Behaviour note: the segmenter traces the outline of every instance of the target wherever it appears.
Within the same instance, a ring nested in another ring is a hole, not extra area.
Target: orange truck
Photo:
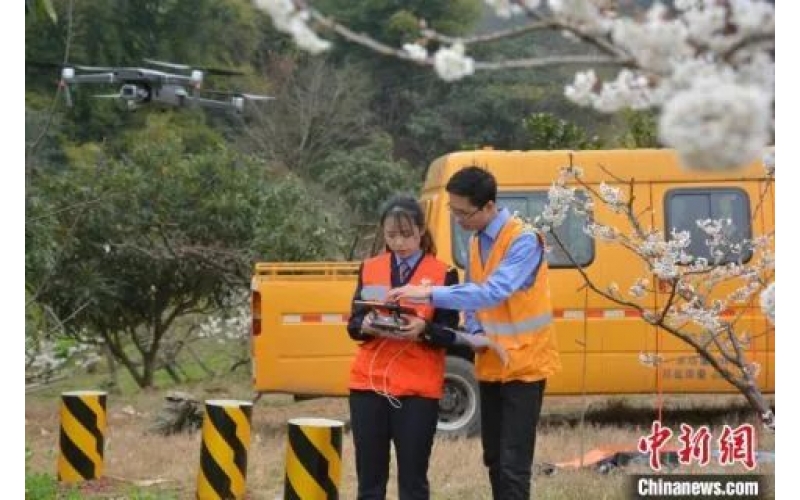
[[[647,222],[669,234],[672,227],[696,231],[695,220],[730,218],[742,237],[753,238],[774,232],[774,185],[760,162],[735,171],[703,173],[683,170],[674,151],[659,149],[634,150],[562,151],[510,151],[482,150],[455,152],[438,158],[429,166],[420,198],[441,259],[464,270],[468,235],[457,225],[447,210],[445,185],[453,172],[466,165],[475,164],[489,169],[498,180],[498,204],[527,217],[536,217],[547,202],[547,194],[561,167],[572,161],[584,169],[584,181],[596,187],[613,177],[635,180],[633,191],[638,208],[650,208]],[[728,393],[736,391],[681,341],[643,321],[635,309],[626,308],[585,290],[583,278],[564,253],[553,250],[547,256],[551,271],[551,293],[563,371],[548,380],[547,396],[583,394]],[[350,362],[357,346],[346,333],[347,318],[356,284],[359,261],[347,262],[257,263],[252,281],[252,330],[251,343],[254,390],[259,393],[288,393],[299,397],[346,396]],[[603,244],[584,234],[578,216],[571,216],[560,230],[571,253],[593,281],[603,286],[613,282],[627,288],[643,275],[644,266],[636,263],[631,253],[619,245]],[[451,435],[471,435],[480,428],[477,385],[473,371],[471,351],[455,350],[448,352],[444,395],[440,402],[439,433]],[[758,382],[763,393],[774,393],[774,332],[755,301],[737,311],[740,323],[750,332],[768,332],[754,337],[745,355],[760,366]],[[621,218],[596,202],[596,218],[626,231]],[[657,293],[644,296],[641,305],[656,310],[667,298]],[[656,353],[663,361],[655,368],[642,361],[643,354]],[[689,251],[708,251],[700,240]],[[382,250],[377,239],[372,251]]]

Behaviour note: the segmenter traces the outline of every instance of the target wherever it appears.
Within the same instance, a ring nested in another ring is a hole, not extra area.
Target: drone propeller
[[[79,65],[75,65],[71,67],[81,70],[85,71],[108,72],[117,70],[118,68],[114,67],[104,66],[93,66]]]
[[[239,92],[228,91],[206,90],[203,92],[214,95],[218,95],[230,97],[240,97],[248,100],[259,101],[274,100],[276,97],[271,96],[256,94],[243,93]]]
[[[275,97],[271,96],[262,95],[254,94],[247,94],[244,93],[238,94],[246,99],[258,101],[259,100],[263,100],[263,101],[276,99]]]
[[[114,93],[116,94],[95,94],[91,96],[95,98],[116,99],[117,99],[121,97],[122,96],[118,93]]]
[[[236,70],[215,68],[203,67],[193,67],[185,64],[175,63],[147,58],[143,58],[144,61],[150,64],[164,67],[179,70],[188,71],[194,69],[199,69],[208,74],[226,76],[240,76],[246,74]]]
[[[156,60],[154,59],[145,58],[142,60],[147,63],[159,66],[166,67],[179,70],[188,70],[192,69],[189,65],[174,63]]]

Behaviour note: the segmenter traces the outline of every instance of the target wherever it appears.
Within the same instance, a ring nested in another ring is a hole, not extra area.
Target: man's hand
[[[413,315],[403,314],[402,317],[408,323],[399,329],[403,337],[409,340],[418,340],[427,327],[427,322],[423,319]]]
[[[428,286],[407,285],[402,287],[396,288],[388,291],[386,299],[387,302],[397,302],[403,299],[413,302],[429,302],[431,295],[431,288]]]

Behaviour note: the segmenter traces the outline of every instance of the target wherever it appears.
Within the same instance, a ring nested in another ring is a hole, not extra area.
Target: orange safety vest
[[[547,261],[543,255],[534,283],[529,289],[514,292],[510,297],[496,306],[476,311],[476,315],[487,336],[504,347],[508,353],[509,364],[504,368],[499,357],[493,352],[487,351],[476,355],[475,367],[478,380],[489,382],[523,381],[530,382],[541,380],[559,371],[561,366],[554,330]],[[471,238],[469,270],[471,281],[480,284],[484,283],[499,265],[513,242],[519,235],[530,231],[520,219],[512,216],[500,231],[485,264],[482,264],[477,234]],[[540,243],[544,244],[541,234],[535,233]]]
[[[397,397],[413,395],[438,399],[442,397],[445,360],[445,350],[420,342],[377,337],[361,344],[352,363],[349,388],[357,390],[369,390]],[[391,277],[391,253],[386,252],[363,262],[361,298],[367,300],[382,300],[388,290],[392,288]],[[431,255],[425,254],[409,279],[408,284],[417,285],[443,285],[449,267]],[[434,309],[431,305],[403,303],[404,306],[413,307],[419,317],[429,321],[433,319]]]

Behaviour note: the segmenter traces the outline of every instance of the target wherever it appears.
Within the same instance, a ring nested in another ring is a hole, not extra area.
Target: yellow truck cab
[[[441,259],[464,270],[468,235],[457,225],[447,209],[445,185],[452,174],[465,165],[479,165],[493,172],[498,182],[498,204],[529,218],[536,217],[547,203],[547,193],[562,167],[572,162],[583,169],[585,182],[594,185],[613,182],[613,178],[632,179],[636,206],[647,210],[650,225],[669,234],[672,228],[692,231],[693,243],[689,250],[696,256],[708,251],[698,233],[695,220],[730,218],[742,237],[753,238],[774,232],[774,187],[760,162],[735,171],[703,173],[683,170],[674,151],[658,149],[637,150],[557,151],[509,151],[483,150],[456,152],[437,158],[429,167],[420,198]],[[583,279],[566,254],[554,248],[547,254],[556,332],[564,370],[548,380],[547,396],[581,394],[726,393],[736,390],[714,372],[683,342],[643,321],[635,309],[626,308],[585,290]],[[257,263],[252,283],[252,353],[254,390],[260,393],[286,393],[301,396],[346,396],[350,363],[356,348],[345,329],[360,262],[322,262],[318,263]],[[624,247],[595,241],[584,233],[578,216],[572,214],[559,230],[571,253],[592,280],[604,287],[613,282],[626,287],[645,276],[645,267]],[[471,435],[479,429],[480,418],[471,352],[453,350],[448,354],[444,396],[440,403],[439,431],[451,435]],[[756,303],[736,310],[748,331],[768,333],[753,338],[744,355],[761,367],[757,380],[763,393],[774,393],[774,331]],[[596,218],[626,232],[624,220],[596,202]],[[656,311],[667,297],[650,293],[641,304]],[[641,361],[645,354],[656,354],[663,359],[657,368]]]

